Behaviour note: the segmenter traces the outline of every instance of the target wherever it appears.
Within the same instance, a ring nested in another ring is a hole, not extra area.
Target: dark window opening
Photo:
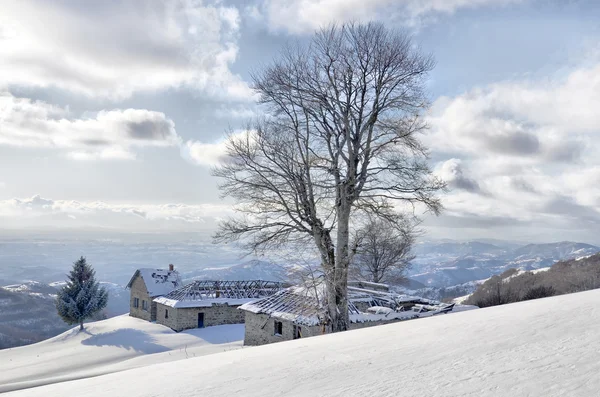
[[[168,319],[169,315],[167,308],[165,311],[165,319]]]
[[[133,306],[134,308],[138,308],[139,306],[139,298],[134,298],[133,302]]]
[[[148,311],[148,302],[145,300],[143,300],[142,303],[142,309],[146,311]]]
[[[274,335],[282,335],[282,330],[283,326],[282,322],[278,321],[275,321],[274,324]]]
[[[302,336],[302,330],[300,326],[294,325],[293,328],[293,339],[300,339]]]

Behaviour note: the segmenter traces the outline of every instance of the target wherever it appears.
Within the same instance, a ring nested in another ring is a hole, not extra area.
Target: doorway
[[[198,313],[198,328],[204,328],[204,313]]]

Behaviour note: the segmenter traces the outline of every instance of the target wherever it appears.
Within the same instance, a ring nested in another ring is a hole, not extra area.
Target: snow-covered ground
[[[403,396],[407,397],[490,396],[576,396],[580,397],[597,396],[600,389],[600,347],[597,342],[600,323],[600,290],[573,294],[393,324],[257,347],[240,349],[192,359],[154,365],[91,378],[47,385],[6,394],[10,396],[76,396],[181,397],[205,395],[243,396],[248,397],[270,395],[301,396]],[[35,357],[21,358],[16,348],[15,359],[21,360],[21,368],[13,371],[25,378],[31,369],[23,367]],[[12,367],[1,355],[0,360],[5,369]],[[53,360],[49,366],[60,365]]]
[[[79,332],[78,327],[40,343],[12,349],[0,350],[0,393],[8,391],[100,375],[160,363],[196,357],[241,348],[243,343],[244,325],[226,325],[186,331],[177,333],[166,327],[124,315],[106,320],[88,324],[83,332]]]

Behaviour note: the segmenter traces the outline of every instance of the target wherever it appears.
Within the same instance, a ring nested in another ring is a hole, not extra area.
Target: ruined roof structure
[[[264,314],[290,321],[300,325],[313,326],[326,323],[326,302],[323,284],[316,287],[308,288],[300,286],[288,288],[268,297],[242,305],[240,309],[257,314]],[[415,318],[420,316],[414,312],[394,311],[403,302],[435,304],[440,302],[426,300],[421,298],[362,288],[348,286],[348,302],[349,318],[351,322],[382,321]],[[392,310],[383,313],[380,309],[379,313],[364,313],[358,310],[355,303],[366,302],[373,307],[387,307]]]
[[[198,280],[179,288],[162,297],[157,298],[153,301],[175,308],[208,307],[214,304],[240,305],[275,294],[286,287],[284,283],[272,281],[257,280],[235,281]]]

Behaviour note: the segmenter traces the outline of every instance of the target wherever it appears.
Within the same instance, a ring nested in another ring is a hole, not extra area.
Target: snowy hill
[[[32,345],[0,351],[0,393],[8,391],[100,375],[148,365],[200,356],[240,348],[242,344],[244,330],[243,325],[225,325],[176,333],[169,328],[124,315],[106,320],[87,324],[84,332],[79,332],[77,327],[53,338]]]
[[[111,396],[146,397],[186,397],[217,394],[227,396],[242,395],[249,397],[273,394],[291,396],[390,396],[401,395],[406,397],[479,396],[576,396],[581,397],[596,396],[600,387],[600,363],[597,345],[597,330],[600,326],[600,309],[590,302],[600,301],[600,290],[586,292],[412,321],[227,352],[175,362],[158,364],[83,380],[58,383],[6,394],[10,396],[62,396],[79,395],[89,397]],[[30,369],[12,370],[24,377]],[[1,365],[7,366],[5,357],[0,356]],[[21,359],[16,348],[15,359]]]

